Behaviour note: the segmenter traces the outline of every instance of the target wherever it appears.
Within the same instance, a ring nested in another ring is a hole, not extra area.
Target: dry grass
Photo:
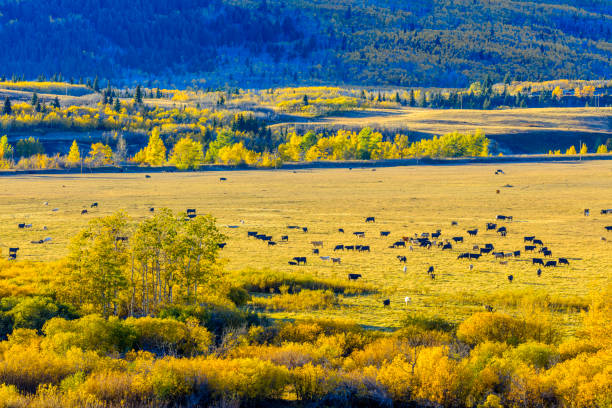
[[[149,216],[148,207],[197,208],[199,213],[212,212],[229,238],[222,255],[228,260],[227,269],[237,271],[253,268],[293,272],[323,279],[346,279],[348,273],[361,273],[364,282],[381,290],[379,294],[344,297],[340,308],[306,312],[279,312],[271,315],[278,318],[313,316],[352,318],[359,323],[379,327],[397,327],[405,313],[404,296],[413,298],[408,310],[442,317],[456,322],[481,309],[485,302],[501,310],[516,312],[522,301],[549,296],[558,320],[571,332],[579,317],[578,310],[589,294],[612,280],[612,235],[602,227],[612,224],[612,215],[599,215],[599,209],[612,207],[612,161],[566,163],[401,167],[373,170],[347,169],[301,171],[239,171],[222,173],[227,181],[219,182],[220,173],[153,174],[150,179],[137,174],[43,176],[39,175],[0,178],[0,247],[5,258],[6,247],[19,246],[21,260],[56,260],[65,255],[68,241],[90,218],[123,209],[136,219]],[[502,265],[489,256],[477,261],[456,261],[457,251],[466,251],[476,244],[493,243],[500,251],[523,249],[523,235],[536,235],[558,256],[569,258],[572,266],[545,270],[538,279],[534,267],[522,257]],[[388,249],[393,241],[416,232],[431,232],[441,228],[444,238],[461,235],[468,241],[451,253],[433,249]],[[514,215],[515,221],[507,224],[510,232],[506,239],[484,232],[485,224],[498,214]],[[281,235],[289,235],[289,241],[272,247],[246,236],[248,229],[271,235],[279,242]],[[342,265],[333,265],[312,255],[310,241],[324,241],[321,255],[342,257]],[[332,252],[333,244],[370,244],[372,253]],[[287,263],[293,256],[308,256],[308,266],[294,267]],[[97,201],[100,207],[81,217],[80,210]],[[400,254],[408,257],[406,275],[396,257]],[[478,227],[481,231],[476,238],[467,238],[466,229]],[[436,280],[431,280],[425,271],[430,264],[436,267]],[[287,225],[308,226],[309,233],[287,229]],[[19,230],[16,225],[22,222],[34,224],[32,230]],[[51,236],[52,242],[39,245],[29,242]],[[365,239],[353,238],[352,231],[366,231]],[[380,301],[385,298],[391,298],[391,307],[385,309]],[[376,216],[376,223],[364,224],[365,216]],[[495,176],[493,170],[501,166],[507,175]],[[389,238],[378,237],[381,230],[392,231]],[[592,208],[591,218],[581,215],[584,208]],[[511,285],[505,277],[511,273],[516,278]],[[459,226],[451,226],[452,219],[458,221]],[[226,225],[240,226],[234,230]]]

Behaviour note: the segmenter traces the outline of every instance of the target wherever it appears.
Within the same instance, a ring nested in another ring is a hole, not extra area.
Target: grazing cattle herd
[[[285,233],[274,238],[270,233],[252,230],[246,231],[246,236],[262,242],[262,246],[274,251],[295,241],[310,243],[314,260],[309,263],[303,252],[293,252],[283,260],[283,264],[298,268],[308,265],[321,265],[321,260],[341,270],[351,269],[351,253],[359,253],[363,256],[386,256],[393,252],[393,262],[400,263],[405,274],[409,269],[409,256],[401,250],[426,251],[430,264],[426,269],[420,269],[420,273],[426,272],[429,279],[439,282],[448,272],[436,260],[436,251],[450,252],[453,261],[472,271],[484,258],[510,269],[513,262],[529,262],[539,276],[550,268],[572,267],[576,260],[552,247],[550,241],[535,235],[518,235],[514,216],[500,214],[483,220],[477,224],[465,225],[456,220],[450,221],[451,231],[444,230],[449,226],[437,229],[441,225],[407,235],[405,231],[390,231],[385,223],[384,212],[374,216],[360,217],[358,222],[372,225],[355,227],[358,231],[336,225],[333,230],[342,235],[328,234],[329,238],[320,239],[322,233],[317,226],[287,225]],[[521,282],[521,276],[511,269],[497,278],[502,282]],[[94,214],[105,203],[93,202],[80,208],[80,215]],[[23,242],[40,245],[52,241],[51,237],[34,237]],[[348,273],[348,280],[368,279],[368,273]],[[20,247],[11,246],[8,253],[8,259],[17,260]],[[189,208],[184,212],[188,220],[197,217],[196,208]],[[16,227],[21,230],[32,230],[34,225],[20,221]],[[598,213],[581,207],[584,216],[591,216]],[[390,299],[379,299],[385,308],[391,305]],[[612,214],[612,209],[602,209],[598,212],[603,215]],[[380,248],[388,248],[394,251],[385,251],[387,255],[378,254]],[[155,207],[144,207],[142,211],[155,212]],[[513,239],[504,239],[510,235],[514,237],[514,246],[507,243]],[[612,225],[604,226],[605,231],[612,232]],[[224,242],[217,245],[223,250],[228,244]],[[117,240],[126,241],[128,237],[118,237]],[[240,228],[237,224],[227,228]],[[305,239],[316,236],[317,240]],[[377,228],[382,222],[383,228]],[[78,211],[73,211],[78,218]],[[458,263],[465,260],[470,262]]]

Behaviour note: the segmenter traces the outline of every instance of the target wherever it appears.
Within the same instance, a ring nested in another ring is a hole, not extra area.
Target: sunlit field
[[[190,173],[152,173],[150,179],[140,174],[84,175],[29,175],[0,178],[0,246],[4,260],[10,247],[20,247],[18,259],[34,261],[57,260],[67,254],[68,240],[92,218],[125,209],[132,218],[142,219],[151,215],[150,207],[180,210],[195,208],[199,214],[212,213],[228,239],[221,256],[226,259],[225,273],[238,276],[263,270],[295,273],[322,279],[333,278],[348,281],[349,272],[363,275],[358,282],[378,291],[368,295],[340,296],[338,305],[314,311],[270,310],[271,317],[290,318],[312,315],[347,318],[370,327],[397,328],[406,310],[422,312],[458,322],[489,304],[499,311],[519,312],[522,300],[548,296],[551,309],[568,334],[579,321],[579,311],[588,304],[588,295],[612,280],[612,234],[603,227],[612,224],[612,214],[600,215],[600,209],[612,208],[612,161],[566,163],[404,167],[368,169],[246,171]],[[453,251],[412,247],[393,249],[388,247],[401,238],[441,229],[443,240],[462,235],[464,244],[453,244]],[[523,237],[535,235],[553,252],[551,260],[566,257],[571,265],[552,268],[531,265],[532,257],[545,258],[539,253],[525,255]],[[495,251],[521,251],[521,257],[505,258],[506,266],[489,254],[477,260],[457,260],[458,255],[488,243],[494,244]],[[371,252],[333,251],[337,245],[370,245]],[[246,235],[249,230],[273,236],[276,247]],[[507,238],[484,228],[488,221],[508,228]],[[307,257],[307,266],[292,266],[287,263],[295,257]],[[312,241],[324,241],[319,255],[312,254]],[[513,222],[495,221],[497,215],[513,215]],[[342,258],[339,265],[320,258],[328,256]],[[465,230],[478,228],[478,235],[470,238]],[[407,257],[406,268],[396,259],[399,254]],[[308,227],[308,232],[286,228],[290,226]],[[435,270],[435,280],[426,272],[431,265]],[[357,238],[352,232],[365,231],[365,238]],[[32,224],[32,228],[18,229],[19,223]],[[582,215],[585,208],[592,209],[589,218]],[[31,243],[48,237],[52,239],[42,244]],[[3,276],[18,283],[20,276]],[[366,217],[375,217],[375,223],[365,223]],[[380,231],[391,231],[388,237],[380,237]],[[383,307],[383,299],[390,299],[390,307]],[[497,168],[504,169],[505,175],[495,175]],[[288,236],[288,242],[280,241],[283,234]],[[100,207],[89,208],[96,201]]]

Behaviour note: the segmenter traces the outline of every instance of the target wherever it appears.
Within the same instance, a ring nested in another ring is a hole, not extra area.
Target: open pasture
[[[571,332],[588,295],[612,280],[612,234],[603,228],[612,224],[612,214],[602,215],[599,210],[612,207],[612,162],[589,162],[452,166],[424,166],[366,169],[338,169],[291,171],[247,171],[190,173],[128,174],[88,175],[28,175],[0,178],[0,250],[6,259],[9,247],[19,247],[18,259],[36,261],[59,259],[66,254],[69,240],[89,219],[123,209],[136,220],[151,215],[149,208],[196,209],[199,214],[212,213],[228,239],[222,253],[228,274],[243,274],[249,269],[290,272],[318,278],[348,280],[348,273],[362,274],[361,282],[374,286],[379,293],[341,297],[339,306],[308,312],[278,311],[270,314],[281,319],[309,315],[349,318],[365,325],[382,328],[397,327],[406,310],[438,315],[456,322],[489,304],[497,310],[518,312],[521,300],[547,297],[557,319]],[[395,242],[424,232],[431,233],[441,229],[439,241],[461,236],[465,242],[452,244],[453,250],[428,249],[406,242],[406,248],[389,248]],[[522,251],[520,256],[501,259],[485,254],[480,259],[457,260],[459,253],[479,253],[474,247],[492,243],[496,252]],[[523,236],[536,236],[553,253],[551,258],[524,252]],[[566,257],[571,265],[545,268],[532,265],[532,256],[552,260]],[[335,245],[369,245],[370,252],[334,251]],[[246,235],[249,230],[274,237],[275,247]],[[484,228],[489,221],[509,229],[506,238]],[[293,257],[307,257],[306,266],[288,265]],[[313,241],[322,241],[318,255],[312,254]],[[513,222],[496,220],[497,215],[513,215]],[[319,258],[328,256],[342,259],[340,264]],[[469,236],[466,230],[478,228],[477,236]],[[30,243],[48,237],[52,239],[42,244]],[[582,215],[585,208],[592,209],[589,218]],[[18,229],[18,224],[32,224],[31,228]],[[433,265],[435,280],[426,272]],[[353,232],[364,232],[366,237],[358,238]],[[308,227],[307,232],[287,226]],[[381,237],[380,231],[390,231],[389,236]],[[365,222],[366,217],[375,217],[375,222]],[[391,300],[388,308],[383,305],[384,299]],[[404,264],[396,256],[407,256]],[[407,295],[412,299],[406,306],[404,300]],[[494,174],[500,167],[506,174]],[[289,241],[280,241],[285,234]]]

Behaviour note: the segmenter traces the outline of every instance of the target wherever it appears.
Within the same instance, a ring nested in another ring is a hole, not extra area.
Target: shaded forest
[[[543,80],[557,78],[593,79],[611,77],[612,19],[609,2],[602,0],[550,0],[544,1],[429,0],[416,2],[392,0],[343,1],[197,0],[131,2],[119,0],[83,1],[52,0],[43,2],[31,0],[7,0],[0,3],[0,40],[4,46],[0,61],[0,75],[24,75],[28,79],[61,72],[66,79],[94,75],[130,82],[151,80],[151,85],[188,85],[194,77],[206,78],[197,84],[204,87],[231,84],[257,87],[290,84],[335,83],[408,86],[465,86],[488,75],[496,82],[508,77],[512,80]]]

